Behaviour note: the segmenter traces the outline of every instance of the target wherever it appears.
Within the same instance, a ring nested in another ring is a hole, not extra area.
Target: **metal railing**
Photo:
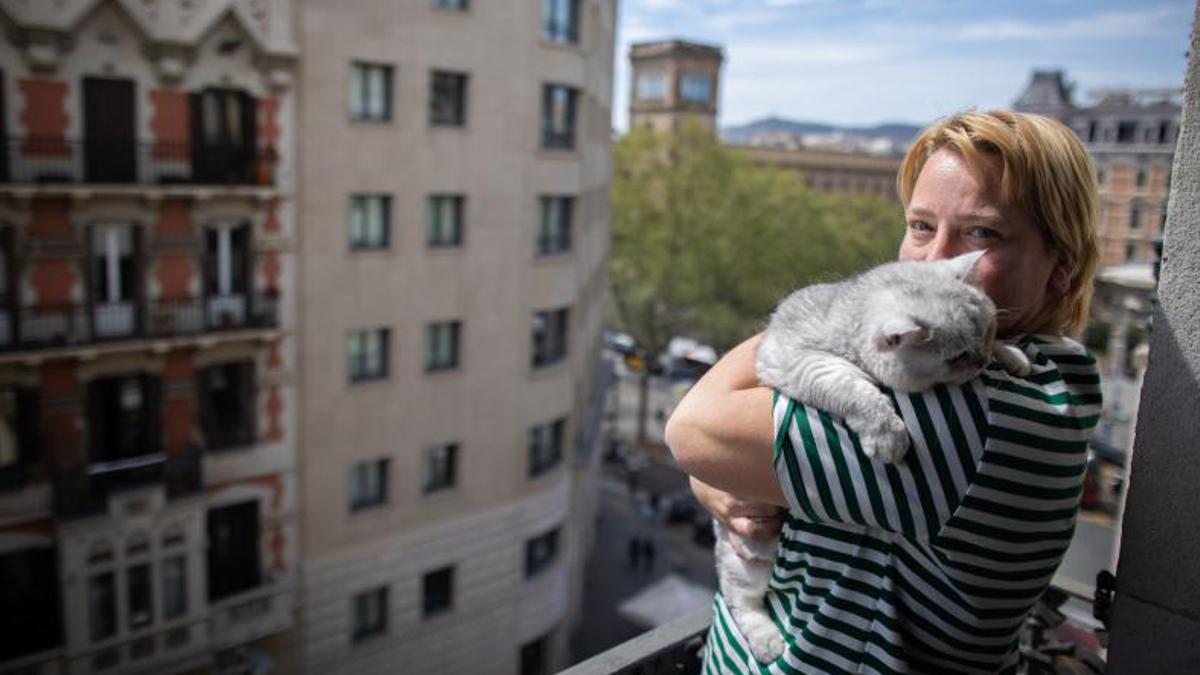
[[[658,627],[562,671],[559,675],[676,675],[700,673],[700,654],[706,634],[712,619],[712,611],[710,607],[692,613]]]
[[[229,144],[208,144],[163,141],[141,142],[130,139],[94,139],[20,138],[9,137],[0,140],[0,183],[43,184],[235,185],[252,186],[272,186],[275,181],[277,154],[273,147],[247,148]]]
[[[170,456],[158,450],[138,456],[116,461],[94,462],[87,466],[59,467],[52,466],[53,500],[56,514],[63,517],[79,516],[104,511],[109,495],[116,491],[150,485],[163,484],[169,499],[183,497],[203,489],[202,452],[199,448]]]
[[[131,339],[164,338],[250,328],[274,328],[278,326],[278,294],[256,294],[139,302],[94,303],[24,307],[18,310],[0,309],[0,352],[46,349]]]

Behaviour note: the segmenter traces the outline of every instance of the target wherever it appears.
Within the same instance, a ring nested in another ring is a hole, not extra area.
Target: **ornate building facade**
[[[0,670],[34,673],[169,672],[196,668],[240,672],[271,656],[273,639],[294,625],[298,553],[294,304],[294,93],[297,52],[289,0],[216,0],[180,2],[145,0],[0,0],[0,301],[0,606],[4,606]]]

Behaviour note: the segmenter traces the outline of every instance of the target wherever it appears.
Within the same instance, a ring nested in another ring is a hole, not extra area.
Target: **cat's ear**
[[[880,350],[889,351],[904,346],[923,343],[931,339],[932,335],[932,330],[909,317],[904,316],[887,319],[880,326],[879,332],[876,338],[876,345]]]
[[[967,283],[975,283],[975,271],[978,261],[987,253],[986,249],[984,249],[960,255],[946,261],[947,266],[953,275],[958,279]]]

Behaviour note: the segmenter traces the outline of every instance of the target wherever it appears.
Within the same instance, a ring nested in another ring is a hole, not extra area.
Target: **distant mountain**
[[[839,135],[856,138],[861,140],[884,139],[899,147],[906,147],[923,127],[916,125],[901,123],[886,123],[869,127],[842,126],[809,121],[798,121],[772,116],[743,125],[724,128],[721,133],[726,142],[735,143],[754,143],[765,136],[780,136],[790,134],[801,136],[826,136]]]

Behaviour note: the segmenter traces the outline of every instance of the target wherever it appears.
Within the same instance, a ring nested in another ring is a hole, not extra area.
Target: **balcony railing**
[[[26,307],[14,313],[11,309],[0,309],[0,351],[22,351],[90,344],[119,340],[175,337],[249,328],[275,328],[278,324],[278,296],[274,294],[257,294],[143,302],[98,303]]]
[[[274,148],[246,148],[229,144],[208,145],[184,142],[140,142],[124,139],[111,140],[99,139],[70,140],[47,138],[9,138],[3,139],[3,153],[0,157],[0,183],[29,184],[97,184],[270,186],[274,184],[277,158]]]
[[[699,610],[658,627],[563,671],[558,675],[679,675],[699,673],[701,669],[700,653],[712,618],[712,611],[711,607]]]
[[[81,516],[104,511],[109,495],[117,491],[159,484],[163,484],[168,499],[179,498],[199,491],[203,488],[202,453],[198,448],[171,456],[157,451],[134,457],[113,461],[95,462],[86,467],[59,468],[52,472],[55,513],[63,517]]]

